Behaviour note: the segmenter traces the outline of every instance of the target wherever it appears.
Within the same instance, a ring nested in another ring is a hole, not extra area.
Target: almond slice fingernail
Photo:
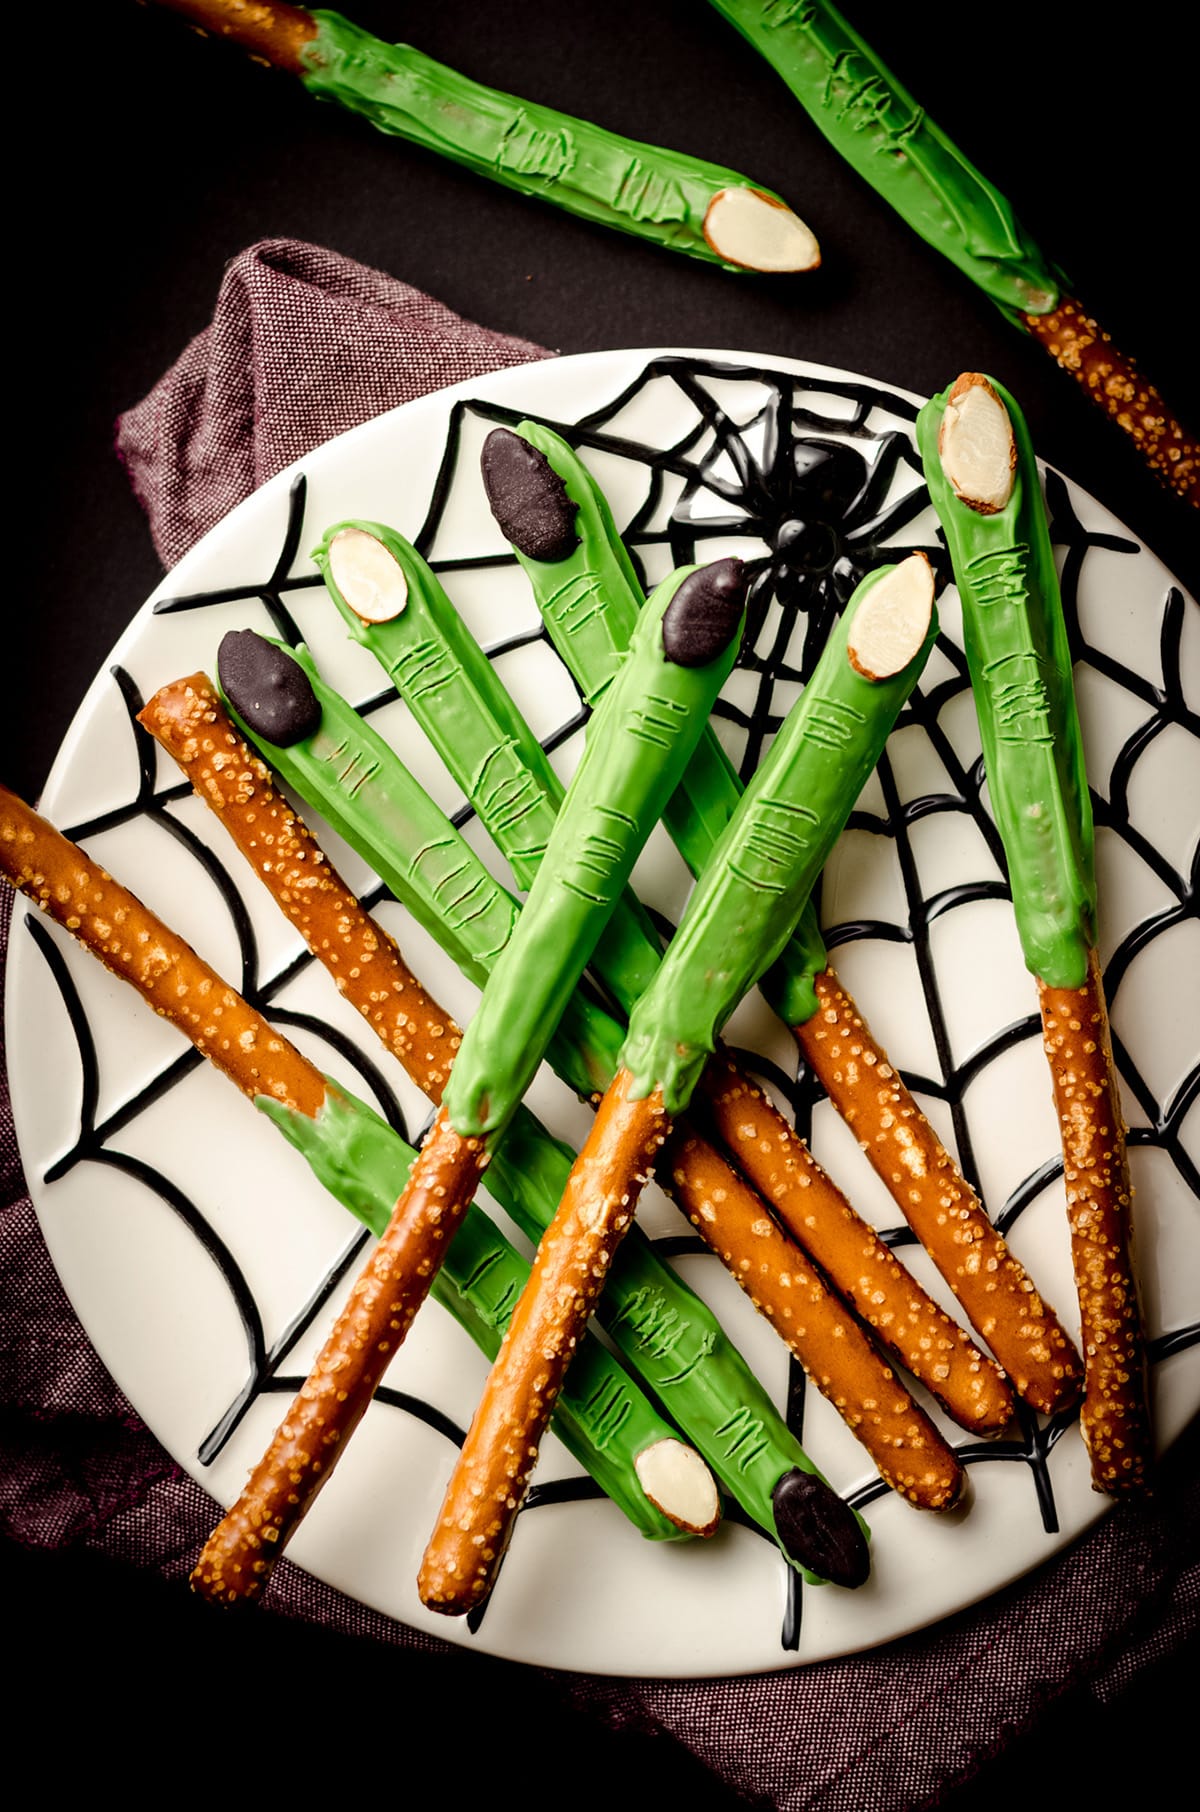
[[[819,267],[821,255],[818,242],[808,225],[787,206],[757,188],[724,188],[715,194],[704,217],[704,238],[720,257],[748,269],[776,273],[807,271]]]
[[[1002,400],[984,375],[972,372],[961,375],[949,393],[939,436],[939,453],[945,474],[959,499],[980,514],[991,515],[1005,508],[1012,494],[1017,462],[1017,452],[1011,424]]]
[[[894,676],[910,663],[928,633],[934,602],[933,571],[924,553],[914,553],[886,572],[864,597],[856,612],[847,639],[847,653],[851,666],[867,680],[877,681]]]

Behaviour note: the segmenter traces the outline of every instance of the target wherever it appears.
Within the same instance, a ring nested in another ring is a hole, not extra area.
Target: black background
[[[741,278],[573,220],[383,136],[156,8],[114,0],[44,17],[39,67],[27,71],[32,108],[11,138],[8,214],[10,504],[9,689],[4,778],[32,799],[94,671],[161,573],[142,517],[111,448],[115,415],[139,400],[210,317],[226,261],[257,239],[288,234],[326,245],[430,291],[461,314],[569,353],[613,346],[688,345],[809,358],[928,395],[968,367],[992,372],[1022,401],[1039,453],[1095,494],[1194,591],[1200,571],[1200,519],[1151,478],[1132,449],[1038,347],[912,232],[839,161],[764,62],[701,0],[614,0],[587,9],[445,0],[436,6],[354,3],[356,21],[388,38],[404,38],[482,81],[739,169],[785,195],[820,236],[821,271],[786,279]],[[1119,32],[1087,32],[1058,12],[845,1],[855,24],[974,162],[1001,187],[1078,295],[1191,424],[1200,421],[1190,244],[1195,238],[1195,42],[1181,8],[1126,10]],[[220,1790],[230,1778],[224,1712],[240,1693],[275,1745],[319,1683],[344,1704],[317,1772],[387,1705],[390,1740],[407,1724],[422,1750],[470,1768],[484,1756],[518,1690],[531,1749],[578,1743],[582,1804],[679,1792],[699,1812],[735,1802],[665,1740],[604,1734],[559,1713],[554,1733],[536,1733],[536,1677],[469,1657],[424,1662],[265,1616],[229,1626],[175,1588],[85,1554],[35,1555],[0,1542],[10,1624],[38,1683],[72,1651],[85,1731],[155,1735]],[[1079,1693],[945,1803],[957,1807],[998,1805],[1010,1791],[1114,1788],[1122,1767],[1107,1718]],[[1157,1772],[1173,1741],[1160,1680],[1150,1675],[1123,1701],[1142,1756]],[[537,1761],[525,1787],[479,1788],[500,1809],[555,1792]],[[10,102],[26,66],[10,39]],[[474,1735],[453,1721],[463,1701],[473,1705]]]

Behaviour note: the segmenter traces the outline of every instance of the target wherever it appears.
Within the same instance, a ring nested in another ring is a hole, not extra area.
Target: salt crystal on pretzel
[[[963,610],[964,641],[980,727],[990,798],[1007,857],[1014,911],[1026,964],[1038,982],[1045,1041],[1060,1124],[1074,1272],[1080,1305],[1085,1366],[1085,1392],[1080,1419],[1097,1491],[1134,1494],[1146,1488],[1153,1457],[1143,1334],[1132,1254],[1131,1188],[1096,940],[1096,899],[1091,808],[1065,622],[1036,461],[1023,417],[1009,393],[983,374],[970,372],[925,406],[918,419],[918,436],[930,493],[946,533]]]

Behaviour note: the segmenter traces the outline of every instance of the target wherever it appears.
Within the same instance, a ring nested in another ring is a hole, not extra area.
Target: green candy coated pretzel
[[[571,446],[551,429],[523,420],[514,432],[545,457],[575,507],[576,547],[560,561],[534,559],[513,543],[513,551],[526,574],[551,639],[589,705],[596,702],[618,668],[644,602],[638,579],[600,487]],[[712,728],[708,725],[663,816],[664,825],[694,877],[699,876],[742,796],[743,786]],[[818,1009],[812,978],[826,967],[827,956],[815,909],[807,901],[797,926],[766,980],[770,1001],[790,1027],[805,1024]]]
[[[1034,453],[1024,418],[1010,394],[996,380],[987,380],[1007,410],[1017,450],[1016,476],[1008,503],[996,513],[982,514],[957,498],[943,470],[938,443],[950,390],[926,404],[918,416],[917,434],[930,496],[945,531],[963,611],[964,642],[981,734],[990,799],[1006,852],[1016,923],[1027,968],[1050,987],[1081,989],[1088,974],[1088,952],[1094,944],[1097,908],[1092,815],[1061,595]]]
[[[552,833],[566,791],[542,748],[428,565],[404,537],[377,522],[349,521],[331,527],[312,556],[352,637],[375,656],[509,863],[518,887],[531,888]],[[626,1011],[645,988],[658,964],[660,947],[655,927],[633,894],[625,890],[597,942],[591,964]],[[388,621],[366,623],[345,600],[336,579],[338,538],[366,534],[394,560],[404,591],[403,609]]]
[[[630,233],[731,269],[804,270],[820,262],[813,236],[779,197],[734,171],[690,156],[624,138],[550,108],[503,94],[474,82],[405,44],[386,44],[331,10],[312,12],[318,30],[300,51],[301,79],[310,92],[366,116],[378,129],[407,139],[524,194],[538,196],[588,220]],[[791,248],[779,262],[758,264],[732,253],[746,244],[717,223],[716,197],[784,234]]]
[[[655,591],[639,621],[627,659],[588,726],[585,747],[513,937],[499,956],[479,1006],[468,1024],[446,1088],[445,1105],[452,1125],[463,1136],[483,1136],[503,1127],[531,1081],[546,1040],[542,1027],[557,1025],[636,860],[680,776],[737,654],[741,631],[741,592],[737,592],[738,621],[727,625],[718,650],[698,664],[683,664],[665,652],[666,628],[676,605],[714,570],[691,566],[672,573]]]
[[[292,791],[322,816],[391,888],[400,901],[479,986],[495,960],[490,928],[515,905],[383,740],[320,676],[306,650],[285,650],[303,666],[322,710],[321,725],[313,735],[284,748],[252,732],[225,696],[230,715]],[[795,1567],[778,1535],[771,1494],[785,1473],[813,1466],[752,1370],[710,1309],[664,1261],[635,1223],[622,1242],[596,1312],[632,1369],[644,1380],[729,1493]],[[521,1106],[495,1149],[487,1175],[487,1189],[531,1240],[537,1241],[554,1216],[574,1157]],[[599,1005],[578,993],[548,1053],[553,1068],[581,1094],[602,1093],[615,1076],[624,1031]],[[423,858],[431,845],[448,854],[455,843],[476,910],[449,922],[436,868]]]
[[[948,258],[1009,314],[1045,314],[1054,308],[1060,294],[1059,276],[1017,221],[1008,200],[981,175],[925,113],[828,0],[710,0],[716,8],[774,68],[829,142],[919,235]]]
[[[860,583],[831,634],[811,680],[785,720],[701,876],[653,983],[632,1013],[622,1060],[643,1097],[660,1086],[669,1113],[683,1111],[728,1015],[783,948],[858,794],[873,770],[896,717],[920,674],[936,631],[935,612],[918,653],[894,676],[871,681],[854,670],[847,651],[850,629],[875,587],[896,567],[878,568]]]

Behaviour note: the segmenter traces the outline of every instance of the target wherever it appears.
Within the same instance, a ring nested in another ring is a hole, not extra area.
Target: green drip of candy
[[[1061,293],[1058,274],[1019,224],[1007,199],[971,165],[827,0],[712,0],[712,4],[754,47],[777,72],[829,142],[923,239],[946,256],[1009,314],[1050,312]]]
[[[744,1512],[778,1545],[771,1494],[781,1478],[793,1469],[817,1471],[715,1315],[653,1248],[636,1224],[621,1243],[596,1316]],[[322,726],[313,736],[288,747],[275,746],[251,731],[225,699],[240,728],[295,793],[335,827],[439,943],[481,985],[495,957],[487,931],[492,915],[481,891],[474,916],[460,917],[452,928],[428,890],[416,891],[432,871],[417,858],[437,820],[437,844],[458,842],[464,862],[475,862],[468,844],[425,795],[422,810],[397,810],[395,801],[421,791],[394,753],[322,678],[305,650],[288,650],[303,666],[321,706]],[[558,1206],[575,1155],[520,1107],[493,1151],[487,1189],[532,1241],[540,1238]],[[624,1031],[598,1004],[577,995],[574,1028],[564,1022],[548,1056],[561,1077],[581,1093],[602,1093],[615,1076]],[[330,742],[370,758],[331,761],[327,751]],[[512,901],[482,868],[478,879],[511,907]],[[412,846],[393,841],[411,826]],[[795,1568],[811,1583],[820,1583],[808,1569]],[[582,1089],[575,1077],[581,1070],[591,1081]],[[569,1028],[579,1048],[568,1048]]]
[[[830,638],[809,684],[781,727],[700,879],[654,983],[633,1012],[622,1058],[641,1096],[659,1086],[671,1114],[684,1110],[723,1024],[742,997],[782,951],[830,851],[877,760],[896,717],[920,674],[937,628],[934,618],[919,653],[895,677],[870,682],[852,668],[846,651],[850,625],[870,592],[894,567],[882,567],[862,580]]]
[[[924,406],[916,430],[930,495],[946,535],[963,611],[964,643],[980,727],[990,800],[1006,853],[1017,928],[1028,970],[1052,987],[1080,989],[1087,978],[1089,949],[1095,944],[1096,902],[1092,813],[1059,584],[1035,457],[1024,418],[1009,392],[989,378],[1008,413],[1017,447],[1016,481],[1005,509],[983,516],[957,498],[943,471],[937,444],[950,389]]]
[[[787,209],[782,199],[735,171],[680,153],[629,140],[552,109],[494,91],[468,79],[405,44],[386,44],[331,10],[312,13],[319,29],[302,51],[306,89],[367,117],[378,129],[413,142],[523,194],[537,196],[579,216],[736,271],[742,267],[723,258],[704,238],[705,216],[714,196],[724,190],[752,191]]]
[[[638,579],[604,494],[573,448],[549,427],[523,420],[514,431],[545,457],[575,505],[578,545],[563,559],[549,563],[529,556],[514,545],[513,551],[526,574],[553,643],[589,705],[596,704],[619,667],[644,601]],[[707,726],[663,815],[664,825],[691,872],[699,876],[736,808],[744,787],[711,726]],[[804,1024],[818,1009],[813,977],[826,967],[827,955],[815,909],[807,901],[794,932],[769,977],[771,1002],[789,1026]]]
[[[626,660],[590,724],[585,748],[513,938],[499,955],[483,997],[464,1034],[444,1099],[451,1123],[462,1136],[484,1136],[504,1126],[529,1085],[546,1044],[546,1027],[557,1025],[651,829],[658,820],[737,655],[740,633],[731,633],[718,654],[700,666],[681,665],[663,652],[664,621],[677,593],[700,567],[679,569],[660,585],[642,613]]]
[[[677,1540],[684,1533],[648,1499],[635,1473],[637,1455],[675,1434],[620,1365],[599,1342],[587,1336],[582,1343],[554,1411],[554,1429],[569,1450],[642,1534],[652,1540]],[[371,1108],[330,1082],[325,1104],[314,1119],[266,1095],[255,1102],[305,1159],[324,1187],[377,1236],[383,1235],[416,1154]],[[453,1239],[430,1293],[464,1328],[490,1361],[495,1358],[512,1311],[529,1276],[529,1267],[481,1209],[471,1206]]]
[[[352,637],[378,660],[511,866],[518,887],[529,890],[542,863],[566,791],[540,745],[426,562],[404,537],[377,522],[348,521],[331,527],[312,556]],[[653,924],[634,895],[622,892],[596,944],[590,965],[626,1012],[648,984],[659,962],[660,944]],[[365,622],[344,598],[335,578],[336,544],[342,536],[366,536],[392,558],[406,590],[403,608],[390,621]]]

